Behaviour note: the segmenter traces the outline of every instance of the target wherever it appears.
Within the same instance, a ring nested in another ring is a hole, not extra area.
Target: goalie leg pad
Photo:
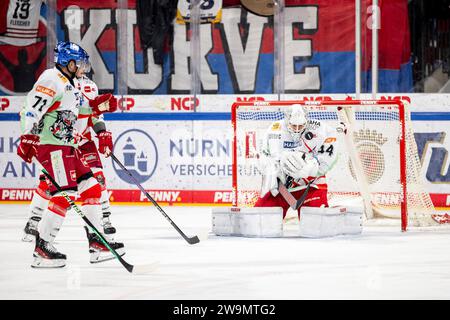
[[[224,236],[260,237],[283,237],[283,209],[279,207],[268,207],[264,208],[260,207],[248,208],[236,208],[214,208],[212,211],[212,232],[217,235]]]
[[[341,207],[302,207],[300,210],[299,233],[300,237],[315,238],[331,237],[341,235],[356,235],[361,234],[362,230],[363,208],[359,207],[339,206]]]

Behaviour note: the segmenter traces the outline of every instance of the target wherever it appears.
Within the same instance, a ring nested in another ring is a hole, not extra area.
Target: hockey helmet
[[[78,68],[82,68],[86,73],[90,71],[91,65],[90,66],[89,56],[85,50],[75,43],[71,42],[59,41],[54,50],[54,58],[56,63],[62,66],[67,66],[72,59]]]

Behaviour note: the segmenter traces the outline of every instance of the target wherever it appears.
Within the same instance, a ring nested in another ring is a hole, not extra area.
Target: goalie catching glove
[[[281,167],[282,172],[288,176],[292,177],[293,179],[297,181],[303,178],[306,178],[311,176],[313,177],[317,176],[319,165],[315,158],[307,157],[305,153],[296,151],[288,151],[283,153],[280,161]]]
[[[97,96],[96,98],[89,101],[89,104],[92,109],[95,116],[97,116],[104,113],[109,113],[117,111],[118,103],[117,99],[111,94],[109,93]]]

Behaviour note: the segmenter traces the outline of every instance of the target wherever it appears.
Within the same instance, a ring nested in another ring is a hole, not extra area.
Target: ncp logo
[[[4,111],[5,110],[10,106],[10,102],[8,98],[0,98],[0,111]]]
[[[124,131],[117,139],[114,146],[116,156],[122,163],[129,173],[121,169],[113,160],[113,167],[119,177],[124,181],[133,185],[134,182],[129,174],[130,172],[139,183],[147,181],[153,174],[157,166],[158,158],[158,153],[156,145],[153,139],[144,131],[136,129]]]

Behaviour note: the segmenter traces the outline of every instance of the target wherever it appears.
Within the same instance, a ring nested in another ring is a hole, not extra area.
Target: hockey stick
[[[287,187],[283,184],[279,178],[277,178],[278,184],[278,189],[280,193],[293,210],[297,210],[303,203],[305,200],[308,194],[312,181],[308,182],[308,183],[303,193],[299,199],[295,199],[295,197],[288,191]]]
[[[158,263],[154,263],[146,265],[136,266],[128,263],[110,246],[108,242],[104,237],[95,227],[84,214],[78,206],[74,202],[66,192],[62,190],[58,183],[54,179],[45,169],[41,169],[44,174],[51,182],[56,188],[61,195],[67,200],[70,205],[81,217],[96,235],[100,238],[103,243],[108,249],[130,273],[139,274],[143,274],[148,273],[154,270]]]
[[[190,244],[195,244],[200,242],[199,238],[196,236],[190,237],[186,236],[183,232],[172,220],[159,205],[149,194],[140,184],[132,174],[125,167],[112,152],[110,155],[112,158],[121,168],[123,170],[129,175],[135,184],[140,190],[147,198],[149,200],[150,200],[159,211],[169,222],[186,241]]]

